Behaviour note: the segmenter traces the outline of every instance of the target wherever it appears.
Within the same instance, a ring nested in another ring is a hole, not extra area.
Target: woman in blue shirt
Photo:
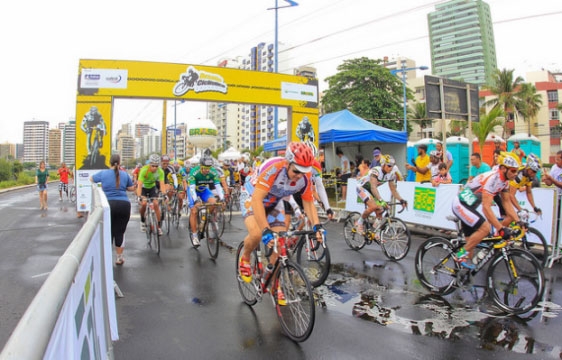
[[[107,198],[110,208],[111,230],[112,243],[115,243],[117,256],[116,265],[120,265],[124,264],[123,248],[122,246],[126,229],[130,218],[131,204],[126,192],[135,190],[132,180],[125,170],[120,170],[120,156],[117,154],[113,154],[110,159],[110,169],[100,171],[93,175],[90,180],[95,183],[101,183],[101,186]]]

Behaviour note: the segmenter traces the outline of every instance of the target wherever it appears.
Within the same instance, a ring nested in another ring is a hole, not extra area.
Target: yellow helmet
[[[391,155],[387,154],[381,156],[380,161],[381,166],[388,164],[388,165],[393,166],[396,164],[395,160]]]
[[[522,167],[521,160],[515,153],[503,151],[498,155],[497,161],[499,165],[502,165],[508,168],[514,168],[521,169]]]

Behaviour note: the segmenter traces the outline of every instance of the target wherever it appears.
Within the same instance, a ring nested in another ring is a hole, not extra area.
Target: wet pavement
[[[183,218],[179,229],[162,238],[162,251],[159,257],[146,248],[146,237],[139,230],[139,218],[133,205],[133,215],[126,234],[125,265],[114,268],[114,276],[124,296],[117,301],[120,340],[114,343],[115,359],[196,358],[208,359],[223,358],[243,359],[280,358],[310,359],[375,358],[411,359],[499,358],[561,359],[562,264],[545,270],[546,288],[544,298],[535,312],[518,317],[508,317],[499,313],[487,298],[482,288],[459,290],[445,297],[432,296],[419,284],[414,271],[414,254],[426,237],[415,233],[409,254],[399,262],[387,261],[378,245],[369,245],[359,251],[350,250],[343,239],[343,223],[332,223],[327,226],[332,262],[331,272],[324,285],[317,288],[318,302],[315,328],[310,338],[302,344],[295,344],[282,334],[268,295],[261,302],[251,308],[242,303],[235,281],[233,251],[246,233],[240,215],[236,214],[226,228],[218,260],[212,261],[204,245],[196,251],[191,247],[186,232],[187,218]],[[23,192],[19,194],[0,194],[1,227],[0,240],[0,265],[5,275],[0,282],[1,347],[48,272],[69,243],[69,232],[78,232],[82,222],[67,205],[52,205],[44,214],[36,208],[36,193]],[[474,284],[483,283],[483,279],[476,279]],[[17,246],[13,234],[17,234]],[[51,200],[55,193],[50,190]]]

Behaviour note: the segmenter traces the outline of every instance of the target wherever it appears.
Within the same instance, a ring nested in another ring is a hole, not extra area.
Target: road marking
[[[50,272],[45,272],[47,273],[38,274],[31,277],[34,278],[42,277],[46,276],[50,274]]]

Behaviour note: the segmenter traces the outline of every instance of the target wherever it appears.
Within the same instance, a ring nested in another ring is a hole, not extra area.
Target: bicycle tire
[[[365,246],[366,242],[364,236],[357,232],[355,227],[355,223],[361,215],[359,212],[353,212],[349,214],[344,223],[344,238],[347,244],[351,249],[356,250],[361,250]]]
[[[230,223],[232,219],[232,206],[233,200],[231,195],[226,202],[226,210],[228,213],[228,222]],[[225,217],[226,219],[226,216]]]
[[[250,261],[253,270],[253,274],[252,281],[248,283],[243,280],[240,276],[239,263],[240,265],[240,259],[242,255],[244,246],[244,242],[241,242],[238,246],[235,259],[235,265],[236,277],[239,291],[243,300],[247,305],[252,306],[256,304],[258,300],[258,290],[261,285],[259,281],[261,274],[259,273],[257,253],[256,251],[252,251]]]
[[[404,258],[408,254],[411,243],[411,234],[406,224],[401,219],[393,217],[384,218],[384,222],[380,228],[380,239],[383,252],[387,258],[394,261],[398,261]]]
[[[170,229],[170,214],[168,210],[167,212],[167,205],[163,202],[162,201],[162,206],[160,207],[161,215],[161,228],[163,232],[167,235],[169,235]]]
[[[218,235],[221,238],[224,233],[226,222],[225,218],[224,211],[221,206],[219,206],[215,208],[216,213],[215,216],[215,220],[217,224],[219,232]]]
[[[172,197],[171,206],[171,222],[173,226],[177,229],[179,228],[179,203],[178,199],[177,194]]]
[[[77,202],[76,201],[76,188],[73,186],[70,192],[70,201],[73,203]]]
[[[514,241],[514,247],[522,249],[527,251],[533,254],[537,259],[543,268],[545,267],[549,256],[549,250],[547,242],[544,236],[535,228],[529,227],[525,235],[518,241]]]
[[[416,275],[422,286],[434,294],[445,295],[452,293],[456,288],[456,273],[460,270],[460,266],[453,258],[454,252],[454,248],[450,241],[442,237],[432,237],[421,244],[416,253],[415,258],[415,269]]]
[[[152,238],[153,242],[153,249],[156,254],[159,255],[161,249],[160,236],[158,233],[158,223],[155,212],[151,212],[150,216],[152,217],[151,222],[153,226],[150,228],[152,228],[151,233],[153,234]]]
[[[311,284],[301,268],[288,258],[285,264],[281,264],[279,269],[273,274],[272,289],[272,295],[274,296],[276,307],[276,313],[284,333],[292,340],[296,342],[303,342],[310,336],[314,327],[315,319],[315,303]],[[286,301],[286,305],[280,305],[277,296],[279,287],[283,291]]]
[[[308,235],[303,235],[298,242],[296,252],[296,261],[301,267],[313,287],[317,287],[323,284],[329,274],[331,263],[329,248],[321,245],[315,238],[311,239]]]
[[[218,257],[220,241],[220,237],[218,225],[212,218],[207,222],[206,227],[206,234],[207,246],[209,254],[212,259],[216,259]]]
[[[544,274],[541,266],[539,262],[533,255],[522,249],[511,248],[507,250],[507,257],[512,263],[507,263],[506,258],[503,253],[499,253],[492,259],[487,272],[487,288],[493,302],[502,310],[510,314],[517,315],[526,313],[533,310],[542,298],[544,291]],[[515,269],[516,278],[514,278],[512,269]]]

